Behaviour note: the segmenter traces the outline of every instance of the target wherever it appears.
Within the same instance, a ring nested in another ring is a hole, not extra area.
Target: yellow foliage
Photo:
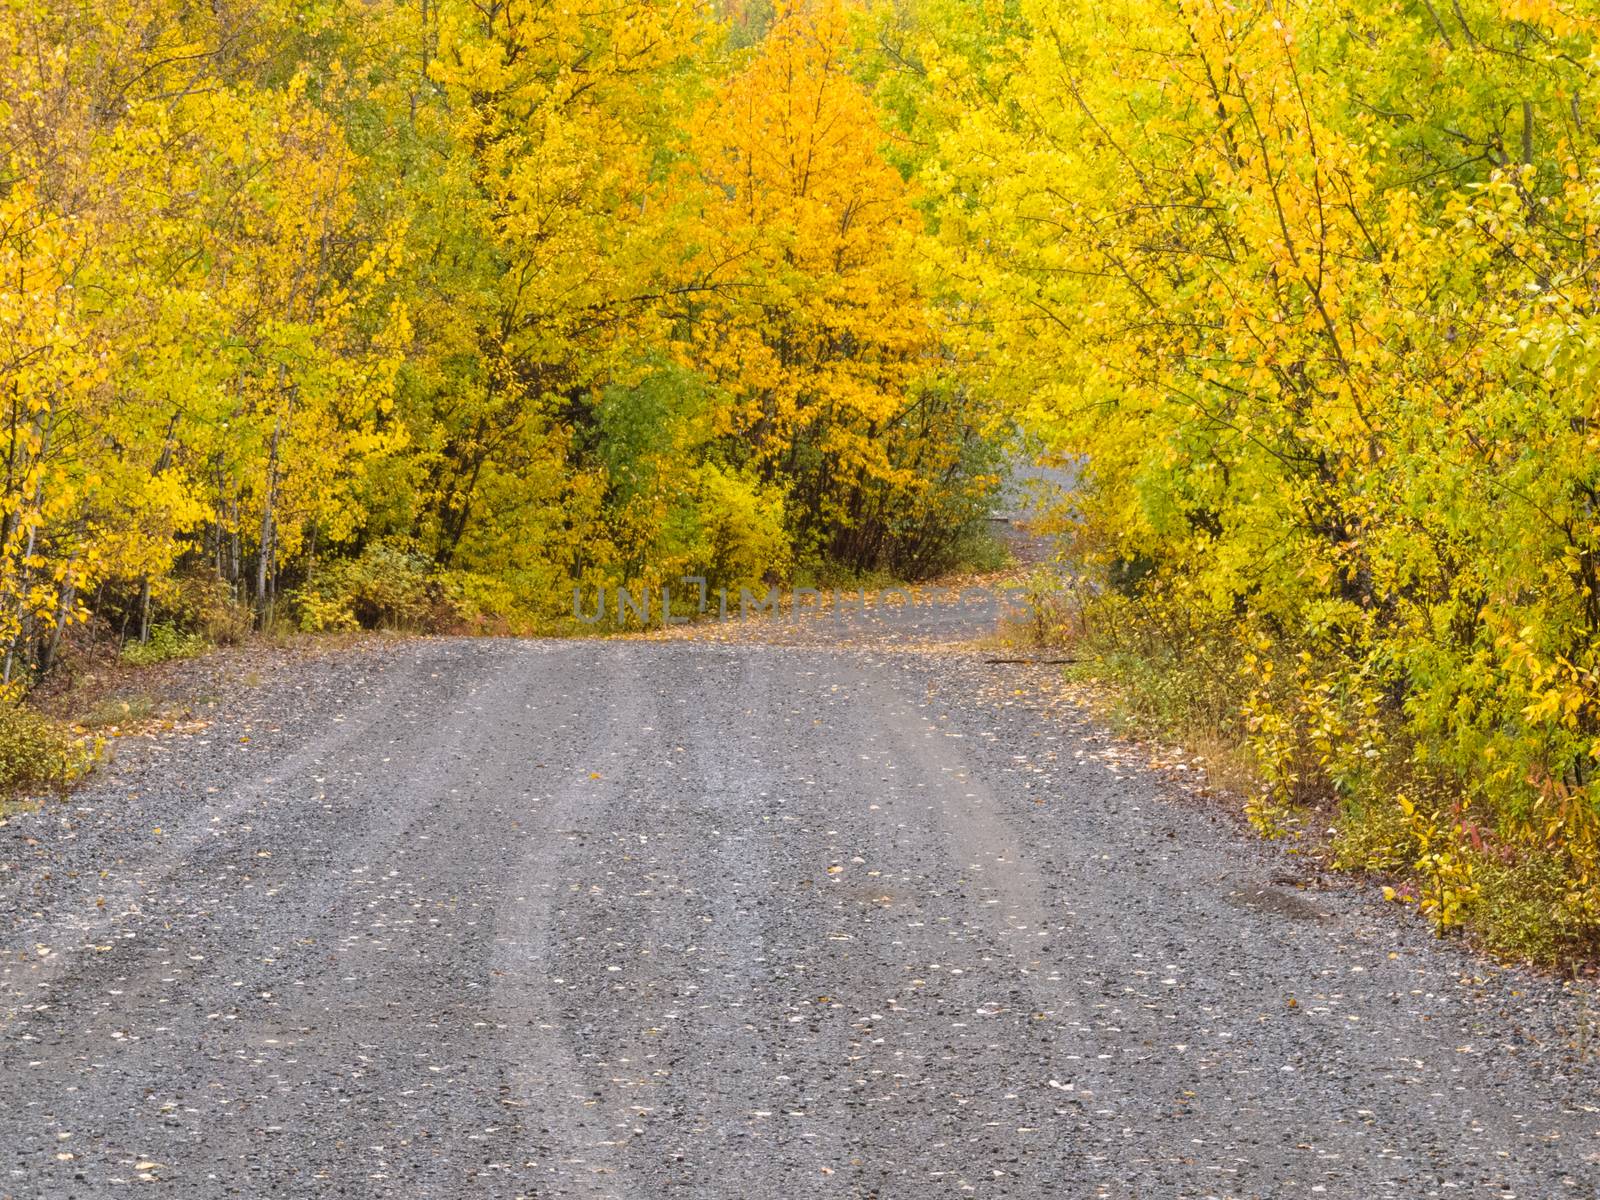
[[[710,570],[737,584],[787,572],[800,550],[927,567],[929,536],[953,496],[969,525],[982,489],[963,399],[934,377],[928,311],[905,266],[916,230],[912,189],[885,159],[879,114],[857,76],[845,7],[790,4],[750,50],[697,0],[308,5],[252,0],[219,8],[170,0],[122,0],[90,10],[45,0],[0,0],[0,382],[9,401],[0,433],[0,682],[45,669],[71,625],[96,617],[129,633],[177,616],[170,579],[208,574],[267,622],[279,592],[293,592],[308,623],[340,623],[317,607],[348,559],[398,538],[484,595],[510,596],[528,621],[557,616],[571,581],[643,582]]]
[[[1027,423],[1053,448],[1082,459],[1085,485],[1073,500],[1081,539],[1108,580],[1127,579],[1264,663],[1260,684],[1237,703],[1267,780],[1264,815],[1294,801],[1394,812],[1397,781],[1425,776],[1437,785],[1407,818],[1425,905],[1443,926],[1468,919],[1477,894],[1473,864],[1555,854],[1570,885],[1557,926],[1592,907],[1600,738],[1600,426],[1596,382],[1600,25],[1582,6],[1526,0],[1407,6],[1372,0],[1337,6],[1270,0],[1020,0],[980,16],[969,6],[926,0],[905,38],[925,76],[903,87],[914,99],[947,286],[973,313],[963,346],[983,378],[1009,388]]]

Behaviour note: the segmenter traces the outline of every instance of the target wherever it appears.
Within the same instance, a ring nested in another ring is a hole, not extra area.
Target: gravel
[[[1297,862],[1143,764],[1146,757],[1051,698],[1049,668],[992,664],[940,639],[676,639],[389,642],[269,666],[254,687],[222,680],[206,727],[122,742],[116,760],[68,800],[8,819],[0,842],[0,1197],[104,1197],[157,1189],[174,1196],[647,1197],[1594,1197],[1600,1187],[1600,1108],[1593,1065],[1579,1060],[1587,1000],[1551,981],[1483,962],[1355,886],[1309,886]]]

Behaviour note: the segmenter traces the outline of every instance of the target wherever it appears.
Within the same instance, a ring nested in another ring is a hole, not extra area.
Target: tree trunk
[[[269,619],[270,600],[268,594],[271,561],[273,554],[274,520],[274,508],[278,452],[281,429],[281,419],[275,424],[269,448],[267,479],[260,533],[255,595],[259,623],[264,629]]]

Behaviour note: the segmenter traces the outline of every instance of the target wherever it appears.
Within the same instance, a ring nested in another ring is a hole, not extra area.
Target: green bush
[[[123,662],[136,666],[144,666],[176,659],[192,657],[202,652],[208,644],[199,633],[183,633],[171,624],[159,623],[150,627],[148,639],[143,642],[129,642],[123,646],[120,656]]]

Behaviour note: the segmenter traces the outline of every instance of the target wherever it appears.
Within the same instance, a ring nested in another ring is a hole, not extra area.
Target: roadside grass
[[[76,717],[76,724],[87,730],[97,731],[106,730],[113,732],[130,727],[138,727],[159,718],[164,708],[154,696],[133,694],[119,697],[105,696],[94,701]]]

